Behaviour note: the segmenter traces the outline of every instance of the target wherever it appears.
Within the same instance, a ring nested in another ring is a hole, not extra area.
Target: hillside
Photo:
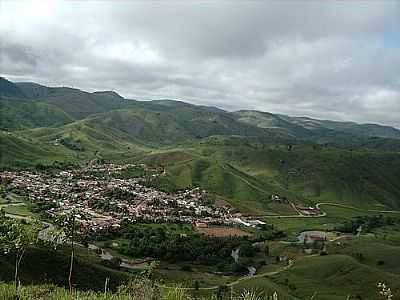
[[[74,152],[66,148],[53,145],[48,143],[44,143],[38,140],[29,137],[25,137],[12,133],[0,131],[0,167],[13,168],[20,168],[33,166],[39,163],[49,164],[55,161],[73,161],[78,159],[77,154]]]
[[[0,96],[3,97],[3,96],[10,97],[22,98],[26,97],[26,96],[21,89],[20,89],[12,82],[2,77],[0,77]]]
[[[306,203],[313,204],[320,202],[333,202],[350,204],[361,207],[385,206],[395,208],[400,208],[400,180],[400,156],[396,154],[383,154],[363,152],[358,153],[330,148],[315,149],[310,146],[297,146],[289,152],[285,147],[259,147],[240,145],[224,145],[196,144],[191,147],[151,154],[144,157],[143,161],[150,164],[163,165],[167,167],[169,183],[178,188],[199,185],[221,197],[243,212],[254,214],[295,213],[287,206],[278,205],[270,200],[270,194],[278,194],[288,197],[292,202],[302,204]]]
[[[244,110],[235,112],[234,113],[241,122],[247,123],[262,128],[278,128],[284,130],[293,136],[300,137],[304,137],[308,135],[320,135],[326,132],[335,131],[340,133],[363,137],[399,138],[400,138],[400,130],[392,127],[374,124],[359,124],[352,122],[341,122],[326,120],[319,120],[306,117],[292,117],[284,115],[255,111],[248,111]]]
[[[2,79],[3,83],[7,83],[7,87],[0,91],[0,113],[2,116],[0,127],[5,130],[11,130],[27,128],[54,126],[71,123],[71,122],[82,119],[92,114],[106,112],[118,109],[132,107],[136,102],[132,100],[126,100],[114,92],[109,91],[89,93],[77,89],[65,87],[59,87],[51,88],[33,83],[19,83],[15,84]],[[13,86],[11,90],[9,86]]]
[[[32,166],[38,163],[50,164],[54,161],[86,162],[98,157],[114,161],[139,161],[167,166],[168,175],[161,184],[165,187],[174,189],[200,185],[242,212],[253,214],[295,213],[290,207],[270,202],[270,194],[279,194],[287,197],[294,203],[338,202],[361,206],[380,205],[399,209],[400,189],[399,157],[400,147],[399,130],[386,126],[315,120],[254,111],[228,112],[214,107],[198,106],[175,100],[138,101],[125,99],[113,91],[107,91],[90,93],[67,87],[47,87],[33,83],[15,83],[2,79],[2,91],[0,99],[1,128],[7,131],[1,132],[1,167]]]

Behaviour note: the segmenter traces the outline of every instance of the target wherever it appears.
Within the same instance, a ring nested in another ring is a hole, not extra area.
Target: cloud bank
[[[226,2],[192,2],[64,1],[40,1],[30,2],[0,1],[0,74],[14,81],[33,81],[48,85],[65,85],[90,90],[114,90],[126,97],[140,99],[178,99],[198,104],[213,105],[230,110],[251,109],[329,119],[380,123],[400,127],[400,3],[396,1],[375,2],[371,1],[351,2],[338,1]]]

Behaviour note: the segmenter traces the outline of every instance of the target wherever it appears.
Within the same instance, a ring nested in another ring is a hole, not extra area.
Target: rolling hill
[[[114,161],[138,161],[166,166],[168,173],[163,182],[157,183],[166,188],[182,188],[190,186],[200,186],[212,192],[219,199],[227,201],[242,212],[256,214],[294,213],[290,208],[270,202],[270,195],[276,193],[288,197],[292,202],[302,204],[314,204],[318,202],[335,202],[351,204],[364,207],[369,206],[400,207],[400,130],[387,126],[318,120],[254,111],[229,112],[213,107],[199,106],[173,100],[138,101],[125,99],[113,91],[107,91],[90,93],[67,87],[47,87],[33,83],[13,83],[1,77],[0,92],[1,135],[0,162],[1,167],[32,166],[38,163],[49,164],[55,160],[83,162],[98,158]]]

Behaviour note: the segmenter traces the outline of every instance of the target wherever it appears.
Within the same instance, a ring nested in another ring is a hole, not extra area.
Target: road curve
[[[290,260],[288,265],[282,267],[275,271],[266,272],[258,274],[251,276],[245,276],[241,277],[236,280],[229,283],[225,284],[225,286],[230,287],[232,287],[244,281],[251,280],[255,278],[260,278],[275,275],[287,270],[293,266],[295,261],[294,260]],[[168,286],[160,284],[156,284],[156,286],[165,289],[171,289],[192,290],[216,290],[220,287],[218,286],[202,287],[197,288],[197,289],[193,287],[184,287]]]

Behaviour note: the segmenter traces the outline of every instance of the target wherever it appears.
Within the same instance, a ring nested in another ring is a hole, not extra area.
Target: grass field
[[[380,270],[400,275],[400,259],[399,255],[400,251],[400,239],[397,235],[398,235],[399,226],[392,228],[386,228],[386,231],[379,230],[371,234],[362,235],[357,238],[343,240],[340,244],[334,243],[330,244],[327,251],[350,256],[355,256],[360,263],[376,268]]]
[[[232,281],[236,278],[235,277],[218,275],[206,272],[197,271],[194,267],[193,271],[184,271],[179,268],[179,265],[175,266],[168,266],[168,269],[163,268],[162,266],[156,270],[155,274],[155,278],[168,285],[178,284],[184,287],[194,287],[196,280],[200,287],[206,287],[223,285]]]
[[[319,256],[303,258],[297,262],[291,269],[274,277],[274,281],[281,284],[292,285],[293,289],[300,298],[311,298],[316,293],[316,299],[330,299],[346,299],[347,296],[360,297],[363,299],[377,299],[377,294],[375,293],[377,283],[384,281],[391,287],[395,295],[399,295],[400,291],[400,276],[395,274],[383,271],[360,263],[350,256],[344,255],[330,255],[326,256]]]
[[[0,196],[0,204],[4,204],[15,203],[23,202],[23,198],[22,197],[17,195],[13,193],[6,193],[4,197],[4,194],[2,198],[2,196]]]
[[[363,209],[348,208],[329,205],[322,205],[321,209],[328,214],[324,217],[304,218],[271,218],[265,217],[263,220],[279,229],[284,231],[288,235],[289,239],[295,238],[299,232],[307,230],[333,230],[335,226],[340,225],[344,220],[348,220],[358,216],[375,215],[381,215],[396,217],[400,217],[400,213],[383,213],[370,211]]]
[[[245,281],[236,285],[233,289],[235,295],[240,295],[241,291],[246,290],[254,290],[259,295],[264,295],[271,296],[275,292],[277,292],[279,296],[279,299],[288,300],[292,300],[297,299],[291,293],[290,289],[284,285],[278,284],[274,282],[268,277],[258,278],[250,280]]]
[[[22,216],[32,216],[33,214],[32,212],[28,210],[28,208],[24,205],[19,205],[17,206],[8,206],[4,208],[3,208],[5,212],[10,214]]]

